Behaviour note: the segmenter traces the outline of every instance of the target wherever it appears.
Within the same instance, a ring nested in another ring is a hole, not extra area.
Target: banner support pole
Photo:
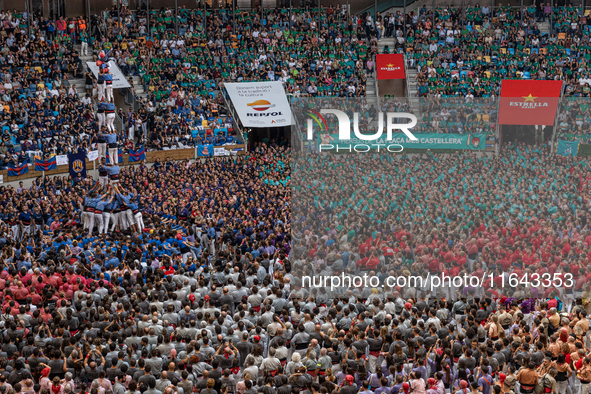
[[[498,156],[500,152],[501,138],[499,119],[500,109],[501,94],[499,94],[499,98],[497,106],[497,117],[495,135],[496,133],[495,150],[495,155]],[[502,86],[503,82],[501,79],[501,84],[499,92],[502,92]]]
[[[550,154],[553,155],[554,153],[554,146],[556,134],[558,123],[558,116],[560,112],[562,105],[565,86],[564,81],[562,84],[560,97],[558,105],[556,111],[554,124],[552,136],[551,141],[551,150]]]
[[[317,6],[318,20],[317,33],[318,37],[320,37],[321,21],[320,4],[320,0],[318,0]]]
[[[178,0],[175,0],[175,32],[178,36],[178,30],[179,32],[178,25]]]
[[[553,14],[554,4],[554,0],[551,0],[551,4],[550,21],[550,29],[552,32],[553,28]]]
[[[407,45],[407,38],[406,29],[407,31],[406,22],[406,0],[404,0],[403,11],[403,25],[404,43],[404,53],[406,53]]]

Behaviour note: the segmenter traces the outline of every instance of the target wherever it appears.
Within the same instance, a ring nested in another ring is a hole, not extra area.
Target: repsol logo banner
[[[267,113],[247,113],[246,115],[249,117],[272,117],[283,116],[283,113],[281,112],[271,112]]]
[[[292,112],[282,84],[279,80],[270,82],[254,82],[232,83],[225,83],[224,86],[237,113],[244,127],[257,128],[287,126],[291,125]]]

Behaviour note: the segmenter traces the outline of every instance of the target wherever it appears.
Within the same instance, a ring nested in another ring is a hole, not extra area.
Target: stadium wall
[[[88,7],[90,4],[90,14],[97,14],[101,11],[112,8],[113,0],[60,0],[60,3],[64,2],[66,15],[68,17],[88,15]],[[22,12],[26,10],[26,2],[19,0],[0,0],[0,10],[17,10]],[[56,5],[56,0],[33,0],[33,10],[42,10],[44,17],[49,17],[50,3],[52,1]],[[351,13],[357,13],[372,6],[375,0],[350,1]],[[159,9],[163,7],[174,7],[175,2],[172,0],[150,0],[150,5],[152,9]],[[261,0],[237,0],[238,5],[244,9],[252,7],[259,7]],[[289,4],[289,0],[264,0],[263,4],[265,8],[281,6]],[[194,0],[177,0],[178,7],[196,8],[198,1]],[[134,10],[138,8],[140,4],[140,0],[128,0],[130,9]],[[218,7],[222,4],[224,0],[208,0],[209,5],[213,1],[214,7]],[[331,0],[320,0],[320,4],[325,7],[331,4],[336,4]],[[299,6],[299,0],[292,0],[292,4],[295,8]],[[460,5],[462,1],[455,0]],[[412,0],[407,0],[410,4]],[[229,0],[225,0],[230,4]]]
[[[146,162],[154,162],[158,159],[163,160],[169,159],[174,161],[198,158],[203,159],[212,158],[210,157],[200,156],[196,157],[194,148],[189,149],[184,149],[170,150],[146,152]],[[8,177],[7,170],[0,171],[0,175],[3,175],[4,182],[9,182],[27,179],[42,176],[43,172],[35,171],[35,166],[29,166],[29,172],[20,176],[12,177]],[[59,165],[55,170],[45,171],[45,175],[67,174],[69,171],[69,165]],[[229,150],[242,148],[243,150],[236,153],[240,155],[245,155],[245,145],[228,145],[223,147]],[[126,154],[123,157],[123,162],[118,164],[121,166],[134,165],[142,163],[141,161],[137,162],[129,162],[128,157],[130,156]],[[86,164],[87,170],[91,170],[94,162],[87,160]]]

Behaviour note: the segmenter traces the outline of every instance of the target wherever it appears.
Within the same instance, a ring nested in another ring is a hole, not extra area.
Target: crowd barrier
[[[143,161],[129,162],[129,154],[123,154],[123,161],[118,165],[123,166],[138,164],[145,162],[155,162],[158,158],[162,161],[168,158],[174,161],[197,158],[204,159],[224,156],[197,156],[195,147],[188,149],[167,150],[146,152],[146,160]],[[44,173],[40,171],[35,171],[33,164],[27,173],[17,176],[8,176],[8,170],[4,170],[0,171],[0,175],[2,175],[5,182],[10,182],[39,177]],[[56,169],[43,172],[47,175],[66,174],[69,172],[69,165],[58,165]],[[245,153],[246,144],[235,145],[217,146],[214,148],[224,148],[229,151],[236,149],[243,149],[235,153],[243,156]],[[93,170],[93,162],[87,159],[86,164],[88,170]],[[98,169],[98,162],[96,166]]]

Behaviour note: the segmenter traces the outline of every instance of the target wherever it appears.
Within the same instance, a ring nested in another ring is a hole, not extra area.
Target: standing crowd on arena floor
[[[234,121],[224,107],[221,89],[226,81],[280,80],[292,96],[363,97],[380,37],[396,36],[395,50],[403,50],[417,72],[423,108],[442,110],[422,132],[488,130],[483,116],[494,108],[487,99],[468,110],[442,106],[441,97],[494,98],[501,78],[518,77],[565,79],[569,96],[580,99],[588,96],[588,32],[581,9],[558,3],[554,9],[538,4],[520,12],[513,7],[469,5],[465,10],[439,5],[433,10],[360,17],[331,6],[322,10],[284,9],[237,11],[237,32],[232,32],[234,16],[225,11],[180,10],[177,24],[171,9],[153,10],[149,32],[146,13],[109,9],[89,23],[83,17],[49,20],[16,12],[0,12],[1,126],[0,156],[4,161],[25,160],[28,150],[59,155],[80,148],[100,151],[99,179],[39,178],[29,187],[0,186],[0,394],[322,394],[588,394],[591,382],[591,296],[590,169],[586,158],[550,156],[548,144],[509,144],[496,156],[473,153],[358,157],[299,155],[284,140],[253,143],[245,154],[222,159],[164,161],[125,167],[104,158],[116,158],[119,147],[138,142],[155,151],[206,142],[232,143]],[[98,57],[102,50],[128,75],[138,74],[149,93],[138,113],[123,114],[125,129],[112,128],[112,97],[86,69],[79,56],[90,51]],[[425,279],[439,275],[485,278],[481,286],[390,286],[387,278],[416,276]],[[302,278],[328,276],[352,277],[366,274],[379,279],[379,286],[305,287]],[[575,136],[587,133],[589,108],[577,100],[563,121],[578,124]],[[80,99],[69,79],[84,75],[88,95]],[[543,36],[535,24],[552,16],[551,34]],[[409,110],[408,103],[389,103],[395,107]]]

